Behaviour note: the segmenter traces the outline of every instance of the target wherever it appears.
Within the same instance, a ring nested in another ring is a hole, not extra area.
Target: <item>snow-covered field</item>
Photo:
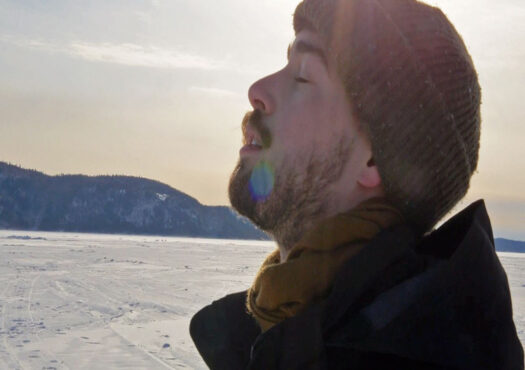
[[[7,369],[206,369],[189,336],[188,327],[191,316],[204,305],[229,293],[246,289],[251,283],[263,259],[275,246],[270,242],[85,234],[0,231],[0,369]],[[521,341],[525,343],[525,254],[500,253],[501,260],[508,274],[513,296],[514,314]]]

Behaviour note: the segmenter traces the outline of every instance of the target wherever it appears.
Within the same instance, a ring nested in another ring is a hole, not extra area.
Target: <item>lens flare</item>
[[[270,164],[265,161],[260,161],[254,168],[251,175],[249,185],[251,194],[254,200],[258,201],[267,199],[273,189],[275,177],[274,176],[274,170]]]

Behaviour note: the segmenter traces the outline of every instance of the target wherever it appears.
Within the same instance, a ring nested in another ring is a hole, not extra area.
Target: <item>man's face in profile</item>
[[[358,130],[342,83],[337,73],[334,58],[329,55],[317,34],[307,28],[298,33],[289,49],[287,65],[281,70],[254,83],[250,88],[248,96],[255,113],[248,113],[243,123],[244,145],[240,152],[240,159],[231,176],[229,188],[229,194],[232,206],[264,230],[271,233],[286,224],[290,227],[297,227],[299,223],[320,217],[333,202],[337,202],[334,184],[343,177],[349,178],[353,177],[351,160],[356,140],[362,136]],[[351,193],[353,184],[350,180],[347,191]]]

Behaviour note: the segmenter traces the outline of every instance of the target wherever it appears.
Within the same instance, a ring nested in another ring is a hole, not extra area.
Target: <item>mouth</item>
[[[261,117],[262,115],[260,111],[256,110],[255,111],[246,113],[242,123],[243,139],[243,145],[240,151],[240,155],[243,156],[252,155],[258,153],[267,148],[271,145],[271,136],[267,128],[262,123]]]
[[[253,134],[247,134],[244,138],[244,144],[240,150],[240,155],[247,155],[257,153],[263,150],[263,146],[261,140]]]

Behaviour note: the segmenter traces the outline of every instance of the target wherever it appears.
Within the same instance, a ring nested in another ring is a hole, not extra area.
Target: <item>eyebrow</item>
[[[287,52],[287,57],[289,61],[290,56],[293,45],[295,45],[295,50],[299,53],[310,53],[315,55],[319,57],[322,61],[326,68],[328,69],[328,64],[326,56],[323,49],[305,41],[298,41],[293,44],[289,44]]]

